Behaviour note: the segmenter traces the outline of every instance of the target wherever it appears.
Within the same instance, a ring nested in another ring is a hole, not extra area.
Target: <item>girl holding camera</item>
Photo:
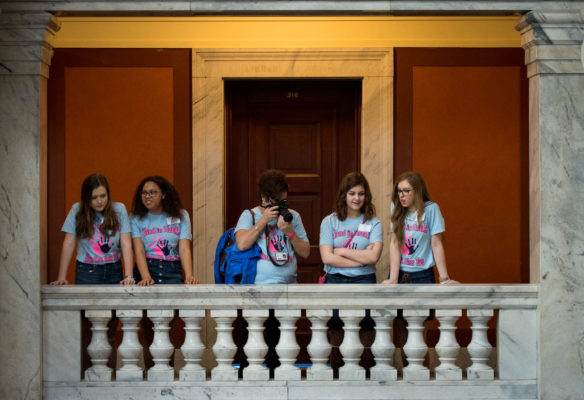
[[[284,173],[279,170],[267,170],[261,176],[258,183],[261,204],[250,210],[245,210],[241,215],[235,228],[236,243],[239,250],[244,251],[257,244],[261,250],[261,257],[257,263],[257,270],[255,280],[255,284],[285,284],[297,282],[297,255],[303,258],[307,258],[310,252],[310,246],[300,215],[295,211],[287,208],[287,201],[288,183]]]

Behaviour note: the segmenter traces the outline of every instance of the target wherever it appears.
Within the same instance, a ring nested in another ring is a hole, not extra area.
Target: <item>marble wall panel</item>
[[[39,130],[40,121],[39,98],[43,89],[38,76],[13,76],[0,75],[0,98],[3,102],[0,110],[0,220],[0,311],[2,318],[0,333],[2,340],[0,348],[1,369],[0,380],[0,399],[19,399],[40,398],[41,382],[41,322],[40,309],[41,251],[39,226],[41,222],[40,197],[40,148],[42,140]]]
[[[541,75],[539,79],[540,187],[540,280],[540,315],[541,320],[540,353],[541,382],[542,398],[577,399],[584,391],[584,289],[584,209],[584,122],[584,74],[568,74],[564,75]]]

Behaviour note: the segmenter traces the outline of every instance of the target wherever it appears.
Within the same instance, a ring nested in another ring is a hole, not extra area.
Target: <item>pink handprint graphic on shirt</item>
[[[402,249],[402,254],[407,255],[409,255],[413,254],[416,250],[418,246],[417,241],[416,239],[412,237],[412,233],[406,233],[405,237],[405,241],[403,246]]]
[[[103,236],[99,230],[95,230],[93,238],[89,238],[89,242],[92,246],[93,251],[97,254],[106,254],[110,252],[113,246],[113,243],[107,237]]]
[[[164,257],[168,257],[171,253],[172,248],[168,241],[169,240],[165,240],[164,236],[160,236],[153,238],[153,242],[149,244],[150,248],[154,251],[156,255],[162,258]]]

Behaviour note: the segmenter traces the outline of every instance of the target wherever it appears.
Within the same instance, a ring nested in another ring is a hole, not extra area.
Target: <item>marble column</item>
[[[584,290],[584,207],[584,106],[584,67],[581,54],[584,35],[583,19],[579,11],[553,12],[530,12],[523,17],[516,28],[521,32],[529,79],[530,111],[530,259],[532,282],[540,283],[539,320],[539,371],[540,395],[542,399],[580,399],[584,390]]]
[[[0,193],[0,308],[2,315],[0,357],[2,364],[0,376],[0,399],[41,399],[42,366],[41,343],[40,285],[44,275],[44,255],[46,204],[45,194],[46,154],[46,92],[51,49],[49,42],[57,27],[49,13],[14,13],[3,10],[0,16],[0,172],[1,176]]]

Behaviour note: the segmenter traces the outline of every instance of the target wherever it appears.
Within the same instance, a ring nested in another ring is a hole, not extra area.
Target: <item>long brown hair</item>
[[[365,194],[364,203],[360,210],[364,215],[366,220],[369,220],[375,217],[376,213],[375,207],[372,202],[372,194],[367,180],[363,174],[359,172],[351,172],[344,176],[339,186],[334,209],[337,215],[337,217],[340,221],[344,221],[347,217],[347,199],[346,201],[347,192],[352,188],[358,185],[364,186]]]
[[[107,203],[102,213],[104,218],[99,228],[100,232],[106,237],[112,236],[119,226],[119,222],[112,204],[109,185],[105,176],[100,174],[92,174],[85,178],[82,184],[81,191],[81,198],[80,207],[75,217],[76,223],[75,229],[77,238],[81,239],[86,238],[90,238],[94,232],[94,223],[96,215],[96,211],[91,206],[92,195],[94,190],[102,186],[106,189],[107,195]]]
[[[392,201],[394,206],[394,210],[391,216],[392,231],[396,236],[397,241],[401,246],[404,242],[404,225],[406,217],[409,211],[400,204],[398,192],[398,184],[406,180],[412,187],[414,192],[414,206],[418,212],[418,223],[421,223],[421,220],[426,201],[432,201],[425,183],[421,175],[413,171],[409,171],[402,174],[395,180],[392,197]]]
[[[148,214],[148,210],[142,200],[142,192],[144,185],[148,182],[152,182],[160,188],[162,197],[161,202],[162,202],[163,212],[174,218],[181,218],[182,204],[178,193],[174,186],[164,177],[155,175],[147,177],[142,180],[137,187],[133,199],[132,210],[132,214],[139,216],[141,220]]]

